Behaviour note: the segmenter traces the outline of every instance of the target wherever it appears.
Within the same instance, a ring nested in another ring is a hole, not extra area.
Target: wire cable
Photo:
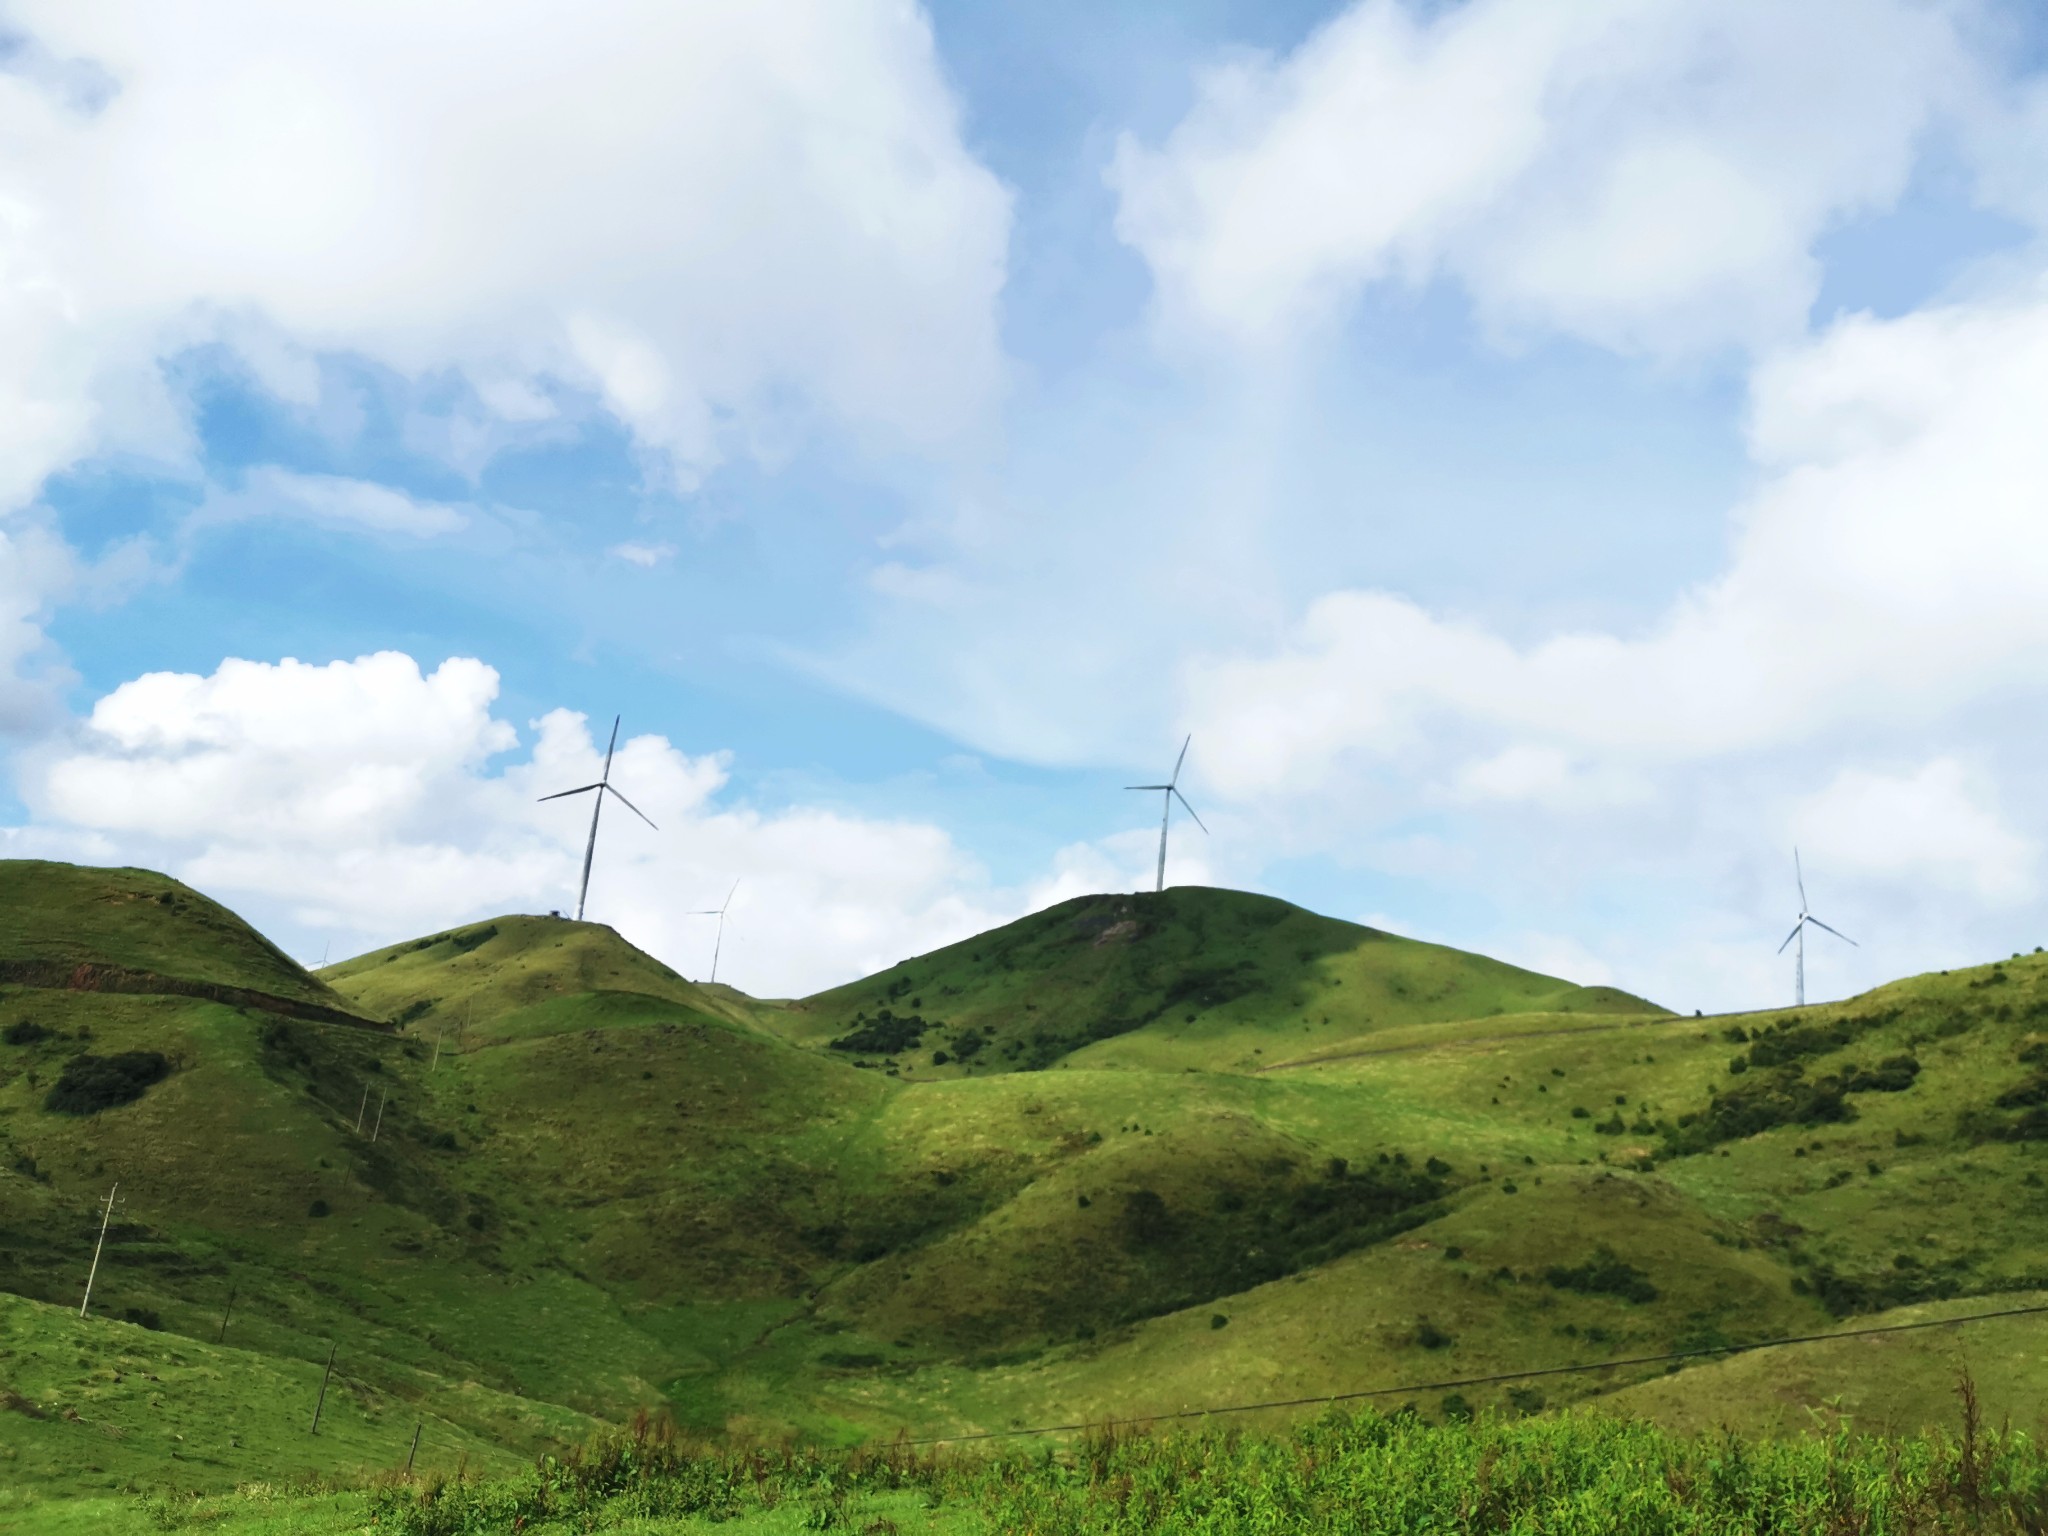
[[[2048,1314],[2048,1303],[1954,1317],[1884,1325],[1623,1358],[1341,1392],[1297,1398],[1215,1406],[1113,1419],[900,1440],[889,1443],[911,1448],[1110,1429],[1265,1410],[1315,1406],[1382,1397],[1611,1370],[1636,1366],[1736,1355],[1767,1349],[1960,1325],[1998,1319]]]

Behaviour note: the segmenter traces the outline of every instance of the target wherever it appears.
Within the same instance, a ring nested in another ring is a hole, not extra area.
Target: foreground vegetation
[[[905,1532],[1224,1536],[1285,1531],[1647,1536],[1651,1533],[2036,1533],[2048,1526],[2048,1457],[2039,1439],[2008,1426],[1984,1426],[1965,1377],[1955,1428],[1895,1439],[1855,1434],[1847,1425],[1797,1439],[1756,1442],[1728,1433],[1680,1436],[1642,1422],[1583,1416],[1513,1421],[1471,1416],[1460,1400],[1387,1414],[1333,1412],[1281,1434],[1203,1428],[1155,1434],[1099,1429],[1065,1446],[921,1447],[908,1443],[846,1451],[715,1451],[683,1444],[667,1428],[645,1423],[509,1478],[385,1478],[356,1493],[285,1493],[266,1487],[214,1498],[161,1497],[93,1509],[102,1530],[203,1528],[229,1536],[354,1531],[403,1536],[604,1531],[645,1532],[838,1530],[884,1536]]]

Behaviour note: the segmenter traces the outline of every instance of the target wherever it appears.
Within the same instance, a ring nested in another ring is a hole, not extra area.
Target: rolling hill
[[[1084,896],[795,1004],[766,1021],[789,1037],[929,1078],[1036,1069],[1055,1065],[1256,1070],[1266,1053],[1304,1054],[1372,1032],[1404,1026],[1523,1014],[1660,1014],[1657,1006],[1611,988],[1585,988],[1479,956],[1321,916],[1269,897],[1200,887],[1179,887],[1160,893]]]
[[[2047,1290],[2048,961],[2039,956],[1898,983],[1840,1004],[1707,1021],[1229,891],[1080,899],[821,996],[778,1005],[688,983],[599,925],[506,916],[355,958],[306,979],[224,910],[141,873],[0,864],[0,909],[30,914],[5,942],[18,979],[0,985],[0,1290],[10,1291],[0,1385],[40,1414],[0,1411],[0,1453],[53,1489],[122,1487],[156,1454],[118,1387],[152,1374],[220,1417],[293,1398],[333,1348],[357,1406],[326,1465],[357,1465],[426,1417],[429,1466],[488,1444],[519,1453],[656,1405],[699,1433],[743,1439],[987,1428],[1425,1381],[1814,1332],[1910,1309]],[[1931,1355],[1843,1347],[1792,1373],[1751,1357],[1682,1372],[1706,1397],[1667,1390],[1654,1366],[1467,1395],[1509,1412],[1606,1399],[1677,1419],[1709,1400],[1732,1422],[1778,1422],[1846,1389],[1909,1419],[1938,1398],[1904,1379]],[[157,1469],[193,1487],[302,1466],[307,1444],[284,1433]],[[79,1057],[161,1056],[165,1070],[98,1103],[58,1092]],[[2001,1334],[1988,1405],[2024,1410],[2048,1372]],[[64,1406],[123,1431],[131,1452],[79,1463],[60,1452]],[[231,997],[71,986],[80,965],[240,989]],[[120,1198],[88,1321],[74,1317],[100,1209],[114,1179]]]

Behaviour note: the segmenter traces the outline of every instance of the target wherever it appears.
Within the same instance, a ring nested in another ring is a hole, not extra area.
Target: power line
[[[1910,1331],[2048,1313],[2048,1303],[1942,1319],[1933,1319],[1671,1352],[1436,1381],[1364,1389],[1300,1398],[1225,1405],[1124,1418],[920,1438],[891,1443],[908,1446],[931,1446],[1115,1428],[1264,1410],[1326,1405],[1341,1402],[1493,1384],[1753,1352],[1759,1350]]]

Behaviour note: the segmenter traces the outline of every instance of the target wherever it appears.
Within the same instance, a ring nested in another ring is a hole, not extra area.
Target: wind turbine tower
[[[1177,797],[1198,827],[1206,833],[1206,827],[1177,787],[1178,775],[1184,762],[1191,739],[1191,734],[1184,743],[1169,781],[1165,784],[1126,786],[1127,790],[1163,792],[1163,808],[1155,891],[1163,891],[1164,872],[1166,859],[1168,831],[1172,803]]]
[[[1804,983],[1804,932],[1809,925],[1819,928],[1856,947],[1856,942],[1811,914],[1809,910],[1798,853],[1795,847],[1795,877],[1799,893],[1800,907],[1799,916],[1794,928],[1777,952],[1781,955],[1787,946],[1797,942],[1795,969],[1796,979],[1796,1006],[1803,1008],[1805,1004]]]
[[[714,956],[708,982],[715,983],[719,957],[722,946],[722,933],[723,925],[730,903],[737,891],[740,881],[736,880],[727,897],[719,909],[706,909],[684,915],[709,915],[718,918],[714,948]]]
[[[542,797],[541,802],[588,793],[594,793],[593,812],[583,864],[576,915],[577,922],[583,919],[599,821],[606,793],[612,795],[652,828],[656,825],[609,782],[609,773],[615,752],[620,718],[616,716],[600,781]]]

